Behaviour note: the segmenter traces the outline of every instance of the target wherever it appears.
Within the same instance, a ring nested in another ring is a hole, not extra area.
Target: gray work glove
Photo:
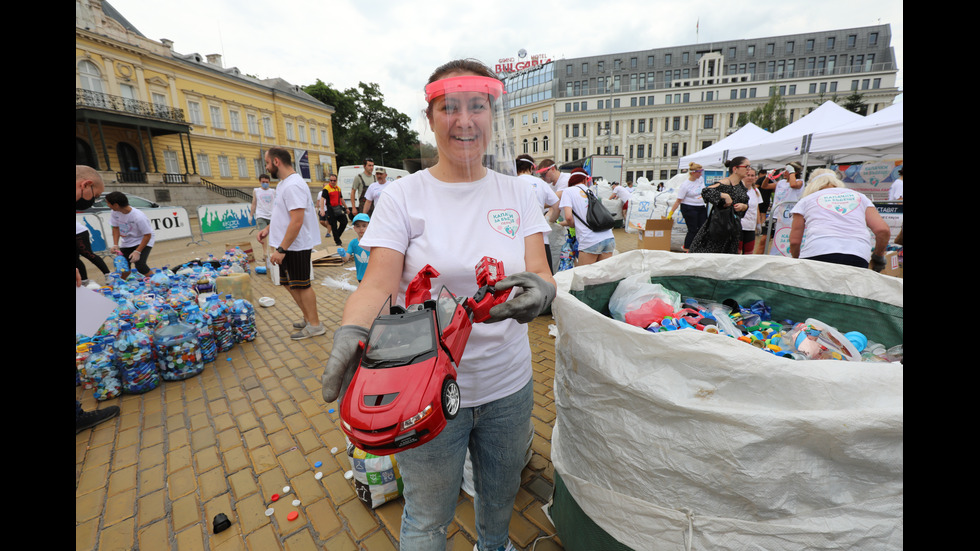
[[[506,277],[493,286],[496,292],[505,291],[513,287],[522,287],[523,292],[507,301],[490,309],[486,323],[492,323],[502,321],[506,319],[513,319],[521,323],[527,323],[533,320],[550,306],[556,294],[556,287],[536,274],[531,272],[522,272]]]
[[[871,258],[871,268],[876,272],[881,272],[886,266],[886,261],[884,256],[875,255],[873,254]]]
[[[335,331],[332,349],[321,378],[323,400],[328,403],[337,399],[341,394],[342,387],[344,382],[349,382],[360,360],[363,350],[359,345],[360,342],[367,342],[369,330],[363,327],[354,325],[344,325]]]

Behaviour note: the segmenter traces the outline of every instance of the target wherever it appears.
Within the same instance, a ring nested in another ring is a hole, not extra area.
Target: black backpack
[[[601,201],[590,188],[585,190],[588,202],[586,219],[582,220],[577,214],[573,213],[577,219],[585,224],[588,228],[594,232],[600,232],[614,228],[615,222],[610,212],[604,206]]]

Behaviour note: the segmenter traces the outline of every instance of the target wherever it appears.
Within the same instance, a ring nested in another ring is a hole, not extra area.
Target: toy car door
[[[442,340],[454,364],[458,366],[472,328],[472,324],[467,311],[453,293],[443,286],[437,299],[436,309],[438,325]]]

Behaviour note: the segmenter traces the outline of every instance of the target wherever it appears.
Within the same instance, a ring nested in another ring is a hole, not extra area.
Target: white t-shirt
[[[121,212],[112,211],[110,217],[110,226],[119,228],[120,238],[119,246],[123,248],[134,247],[138,246],[146,234],[152,235],[146,246],[151,247],[155,244],[155,235],[149,218],[139,210],[135,208],[131,208],[130,212],[125,214]]]
[[[873,207],[871,200],[861,193],[845,188],[827,188],[803,197],[792,210],[792,214],[801,214],[805,221],[805,231],[800,252],[800,258],[807,258],[827,254],[837,253],[854,255],[870,261],[872,250],[871,232],[867,226],[866,213],[868,207]]]
[[[366,200],[372,200],[373,208],[377,210],[378,199],[383,191],[384,191],[391,182],[386,180],[386,184],[382,184],[378,182],[372,183],[368,188],[364,196]]]
[[[280,247],[290,221],[290,211],[298,209],[304,209],[304,221],[296,237],[286,250],[297,251],[308,250],[320,245],[321,241],[316,210],[309,187],[300,175],[294,172],[278,183],[276,190],[269,228],[269,243],[273,248]]]
[[[560,207],[564,213],[564,207],[571,207],[573,211],[573,218],[575,222],[575,236],[578,242],[579,250],[586,249],[606,239],[614,237],[611,229],[596,233],[587,227],[584,221],[587,215],[588,203],[585,184],[577,184],[569,188],[561,195]]]
[[[365,248],[388,248],[406,255],[396,304],[404,305],[404,292],[411,281],[423,267],[429,264],[441,274],[430,282],[434,299],[444,285],[457,297],[471,297],[478,289],[475,277],[475,266],[485,256],[502,261],[506,275],[525,271],[525,237],[552,230],[542,215],[540,204],[526,183],[516,178],[489,171],[485,177],[475,182],[451,183],[439,181],[425,170],[391,182],[385,189],[386,200],[380,203],[360,243]],[[507,396],[523,387],[531,379],[531,356],[526,326],[511,319],[492,324],[480,323],[474,325],[458,369],[462,407],[472,407]]]
[[[888,198],[889,201],[896,201],[903,198],[903,179],[898,179],[893,182],[889,189]]]
[[[559,177],[553,187],[553,191],[557,193],[562,191],[568,187],[568,183],[571,176],[571,174],[567,173],[559,173]]]
[[[260,218],[270,220],[272,213],[272,207],[276,192],[273,188],[266,189],[260,188],[253,188],[253,196],[256,201],[256,207],[255,218]]]
[[[762,201],[761,193],[757,187],[747,190],[748,200],[748,208],[744,216],[741,221],[741,226],[744,231],[754,231],[756,228],[759,210],[759,205]]]
[[[800,183],[800,187],[795,189],[791,187],[789,181],[786,179],[782,179],[777,182],[773,195],[773,205],[780,203],[787,202],[798,201],[803,193],[805,184],[799,178],[796,182]]]
[[[528,183],[531,187],[542,208],[546,209],[553,205],[557,204],[559,201],[558,197],[548,184],[541,179],[527,174],[518,175],[518,178]],[[549,237],[547,233],[544,236],[544,243],[549,245]]]
[[[628,202],[631,196],[632,192],[629,188],[623,185],[617,185],[613,190],[613,195],[620,199],[624,204]]]
[[[677,199],[681,199],[681,204],[691,206],[705,207],[705,203],[702,197],[701,193],[705,186],[704,177],[700,177],[695,180],[685,180],[679,187],[677,193]]]

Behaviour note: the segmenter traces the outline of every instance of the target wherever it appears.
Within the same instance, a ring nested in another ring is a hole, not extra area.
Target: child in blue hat
[[[352,240],[349,244],[347,249],[338,248],[338,252],[345,261],[354,260],[356,269],[356,278],[360,283],[364,275],[368,262],[370,251],[361,247],[358,242],[363,236],[367,228],[370,221],[369,215],[362,213],[355,215],[352,221],[354,230],[357,235],[357,239]]]

